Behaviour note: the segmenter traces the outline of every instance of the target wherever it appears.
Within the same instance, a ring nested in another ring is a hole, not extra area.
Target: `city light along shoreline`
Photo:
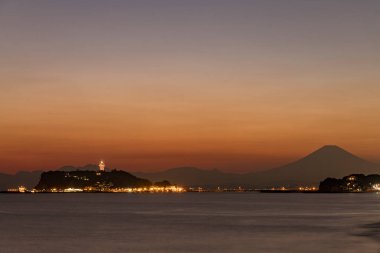
[[[161,187],[156,187],[154,186],[150,187],[128,188],[101,189],[91,187],[87,187],[83,189],[79,188],[69,188],[59,189],[55,188],[46,190],[38,190],[34,189],[30,190],[27,189],[23,186],[19,186],[21,187],[9,189],[5,191],[0,192],[1,193],[181,193],[187,191],[182,187],[175,186]]]

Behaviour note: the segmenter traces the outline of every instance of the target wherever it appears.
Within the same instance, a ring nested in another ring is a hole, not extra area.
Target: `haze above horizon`
[[[380,28],[380,2],[373,0],[358,1],[350,0],[311,1],[295,0],[286,1],[264,0],[246,1],[208,0],[178,1],[170,0],[121,1],[111,0],[57,1],[39,0],[33,1],[5,0],[0,2],[0,172],[54,168],[67,164],[78,165],[102,159],[112,162],[112,167],[144,171],[164,169],[186,165],[240,172],[272,168],[298,158],[326,144],[336,144],[370,161],[380,161],[380,148],[380,99]]]

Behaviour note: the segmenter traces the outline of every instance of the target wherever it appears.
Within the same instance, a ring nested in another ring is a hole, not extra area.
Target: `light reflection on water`
[[[270,253],[285,252],[380,252],[380,196],[375,194],[271,194],[249,193],[196,193],[174,194],[80,194],[46,194],[24,195],[0,194],[0,227],[2,231],[0,238],[0,253],[23,252],[39,253],[44,252],[160,252],[164,253],[179,252],[262,252]]]

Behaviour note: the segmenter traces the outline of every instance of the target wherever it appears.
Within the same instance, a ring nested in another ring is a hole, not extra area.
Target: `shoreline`
[[[173,194],[194,193],[213,193],[217,194],[224,193],[251,193],[256,192],[254,193],[273,194],[329,194],[350,194],[354,193],[354,194],[377,193],[377,191],[355,192],[330,192],[310,191],[288,190],[248,190],[244,191],[196,191],[174,192],[111,192],[103,191],[81,192],[29,192],[31,191],[23,192],[18,192],[0,191],[0,194],[99,194],[103,193],[108,194]]]

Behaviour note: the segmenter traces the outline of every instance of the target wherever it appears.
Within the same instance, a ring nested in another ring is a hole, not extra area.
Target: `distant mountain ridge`
[[[265,171],[242,174],[227,173],[216,170],[203,170],[195,168],[182,167],[154,173],[135,173],[135,174],[151,180],[162,180],[165,178],[172,182],[188,186],[207,186],[211,187],[224,186],[234,186],[257,187],[261,188],[281,186],[316,185],[321,181],[327,177],[342,177],[346,175],[358,173],[367,174],[380,173],[380,165],[362,159],[335,145],[327,145],[296,161],[280,167]],[[215,180],[207,180],[212,178]]]
[[[152,181],[162,181],[161,177],[162,178],[166,178],[164,180],[172,181],[176,184],[187,186],[198,187],[204,187],[227,186],[235,186],[241,184],[241,175],[233,173],[227,173],[220,171],[216,169],[212,170],[205,170],[194,167],[179,167],[160,172],[152,173],[134,172],[133,174],[143,178],[146,178]]]
[[[242,174],[223,172],[216,169],[212,170],[206,170],[193,167],[180,167],[158,172],[145,173],[141,172],[132,172],[132,174],[155,182],[157,181],[168,180],[172,183],[184,186],[199,187],[227,187],[238,186],[262,188],[282,186],[313,185],[318,185],[318,183],[328,177],[333,177],[340,178],[352,174],[380,174],[380,165],[375,163],[364,160],[337,146],[333,145],[327,145],[300,159],[283,166],[275,168],[270,170],[258,172],[253,172]],[[14,175],[4,174],[0,173],[0,190],[2,190],[20,185],[24,185],[29,188],[34,187],[38,182],[42,171],[35,171],[33,172],[20,172]],[[73,171],[80,170],[91,171],[98,170],[98,165],[90,164],[82,167],[64,166],[57,171]]]

